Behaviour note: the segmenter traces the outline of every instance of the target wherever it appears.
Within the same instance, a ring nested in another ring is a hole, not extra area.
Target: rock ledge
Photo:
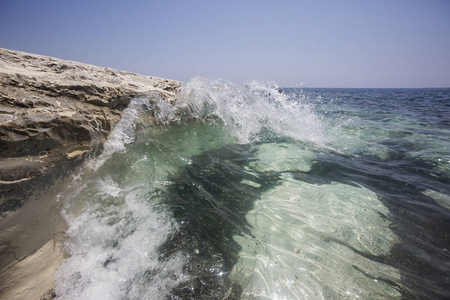
[[[122,111],[137,94],[156,93],[169,103],[173,103],[180,88],[180,82],[135,74],[123,71],[0,48],[0,299],[37,299],[53,286],[53,274],[65,254],[59,241],[65,230],[65,225],[60,216],[60,204],[56,201],[59,190],[70,182],[69,173],[87,157],[98,153],[112,128],[119,121]]]
[[[176,94],[180,87],[180,82],[159,78],[139,75],[134,73],[69,61],[38,55],[4,49],[0,49],[0,213],[14,208],[22,202],[9,192],[15,185],[40,177],[53,170],[56,165],[77,159],[99,150],[111,129],[120,118],[121,112],[136,95],[150,92],[157,93],[168,102],[173,103]]]

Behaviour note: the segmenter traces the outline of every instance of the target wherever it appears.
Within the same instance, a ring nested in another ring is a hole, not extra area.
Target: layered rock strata
[[[66,176],[85,158],[99,152],[110,131],[120,118],[122,110],[126,107],[132,98],[139,94],[156,93],[172,104],[180,87],[180,82],[153,77],[139,75],[134,73],[0,48],[0,273],[0,299],[31,299],[51,286],[52,276],[48,276],[56,267],[63,254],[55,239],[63,232],[64,226],[60,219],[58,205],[56,201],[57,188],[48,189],[57,182],[61,183],[68,180]]]

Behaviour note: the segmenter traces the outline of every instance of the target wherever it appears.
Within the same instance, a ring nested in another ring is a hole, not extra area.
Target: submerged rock
[[[172,183],[167,189],[164,203],[171,208],[174,218],[179,224],[179,230],[168,239],[159,250],[162,254],[160,258],[163,262],[180,251],[186,253],[189,258],[183,271],[192,278],[182,283],[171,291],[171,297],[178,297],[182,299],[239,299],[243,288],[237,283],[229,280],[228,275],[238,260],[241,247],[235,240],[237,236],[251,236],[250,225],[246,219],[246,215],[253,207],[254,203],[264,191],[274,187],[279,183],[279,174],[275,172],[261,172],[257,171],[249,172],[247,166],[254,158],[254,152],[249,145],[227,145],[221,148],[205,152],[192,158],[192,162],[168,181]]]
[[[38,265],[47,265],[49,261],[37,260],[27,266],[24,275],[14,271],[19,262],[23,261],[32,254],[39,253],[49,241],[54,240],[65,229],[59,216],[59,206],[56,202],[57,188],[52,188],[49,192],[48,187],[63,183],[65,178],[84,158],[98,153],[112,128],[120,119],[122,111],[137,94],[155,93],[169,103],[173,103],[181,84],[176,81],[140,75],[134,73],[0,48],[0,233],[0,276],[6,280],[0,280],[0,298],[12,299],[19,295],[28,299],[37,298],[52,286],[52,275],[35,281],[30,287],[19,278],[35,273],[35,278],[39,278]],[[46,247],[44,251],[60,251],[55,247]],[[43,255],[38,257],[53,257]]]

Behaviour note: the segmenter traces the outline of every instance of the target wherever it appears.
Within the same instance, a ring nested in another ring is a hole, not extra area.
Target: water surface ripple
[[[101,155],[89,161],[74,177],[74,181],[60,197],[66,201],[63,214],[68,224],[66,247],[68,254],[57,273],[55,290],[58,299],[445,299],[450,297],[450,89],[280,89],[274,85],[255,82],[238,85],[197,77],[184,86],[174,108],[152,94],[134,99],[111,135]]]

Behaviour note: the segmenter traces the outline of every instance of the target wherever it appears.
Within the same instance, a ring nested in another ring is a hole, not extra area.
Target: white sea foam
[[[171,289],[189,278],[181,269],[187,258],[181,253],[175,254],[164,260],[159,260],[158,248],[177,227],[171,218],[171,214],[158,204],[157,184],[166,178],[168,171],[151,169],[154,162],[147,158],[147,154],[127,153],[127,147],[136,141],[136,129],[138,125],[149,126],[159,123],[166,124],[176,119],[173,108],[163,101],[149,95],[133,99],[128,108],[123,111],[122,117],[111,133],[100,156],[89,160],[84,169],[80,171],[66,191],[59,196],[67,202],[63,214],[68,224],[66,249],[70,257],[63,261],[55,277],[55,290],[58,299],[162,299]],[[156,182],[148,181],[149,177]]]
[[[319,145],[324,145],[331,137],[326,135],[320,117],[313,112],[313,108],[304,102],[290,99],[288,95],[280,92],[276,84],[265,84],[254,81],[250,82],[245,85],[239,85],[214,81],[200,77],[195,77],[188,83],[184,85],[176,103],[178,110],[187,112],[189,116],[198,118],[212,116],[220,118],[231,130],[242,144],[259,140],[263,129],[269,130],[278,135],[286,137],[290,137],[303,142],[309,142]]]
[[[167,239],[168,235],[176,229],[176,225],[171,221],[170,214],[165,213],[163,209],[157,209],[144,200],[148,198],[148,190],[130,187],[122,187],[110,177],[97,179],[87,183],[72,200],[90,199],[80,210],[67,210],[65,216],[70,226],[66,233],[70,239],[66,244],[70,257],[64,260],[56,275],[55,291],[59,299],[159,299],[170,292],[171,288],[188,279],[187,275],[182,273],[182,267],[186,259],[182,254],[178,254],[164,261],[159,261],[157,248]]]
[[[136,135],[136,126],[140,124],[145,127],[156,123],[161,124],[167,124],[177,119],[174,107],[164,101],[157,95],[145,95],[134,98],[123,112],[120,120],[113,129],[104,145],[102,153],[95,159],[90,161],[89,165],[93,170],[97,170],[108,159],[115,153],[125,151],[127,145],[135,141]]]

